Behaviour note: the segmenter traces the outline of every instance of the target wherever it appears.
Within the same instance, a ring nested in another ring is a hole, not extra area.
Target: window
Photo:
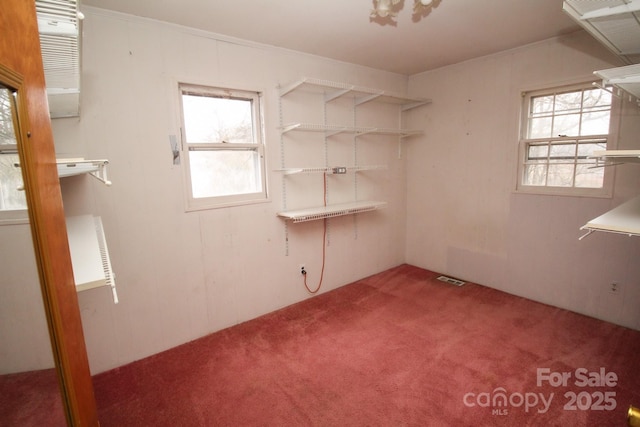
[[[23,181],[20,169],[14,166],[20,161],[17,152],[16,122],[14,122],[15,100],[15,96],[14,92],[5,87],[0,85],[0,223],[7,222],[23,221],[27,219],[27,205],[25,193],[23,189]]]
[[[187,176],[187,210],[204,209],[263,201],[267,200],[264,152],[264,145],[262,139],[260,93],[180,84],[183,128],[182,136],[186,162],[185,169]]]
[[[606,174],[608,168],[596,167],[596,161],[591,157],[595,151],[606,150],[609,144],[611,123],[612,97],[610,92],[587,83],[585,84],[551,90],[531,92],[524,94],[522,134],[520,144],[519,190],[541,193],[602,196],[607,195]]]

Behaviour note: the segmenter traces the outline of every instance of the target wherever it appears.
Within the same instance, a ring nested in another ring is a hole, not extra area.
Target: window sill
[[[592,189],[594,188],[577,188],[555,187],[529,186],[521,185],[516,188],[514,192],[518,194],[545,195],[553,196],[576,197],[607,198],[613,198],[613,193],[612,189],[604,188]]]
[[[223,208],[237,207],[256,204],[267,203],[271,202],[271,198],[264,198],[260,197],[262,198],[252,199],[240,200],[224,202],[216,202],[206,201],[200,202],[192,201],[188,202],[185,208],[185,212],[194,212],[206,210],[211,210]]]
[[[0,212],[0,226],[9,225],[18,225],[29,224],[28,210],[14,210],[12,211],[4,211]]]

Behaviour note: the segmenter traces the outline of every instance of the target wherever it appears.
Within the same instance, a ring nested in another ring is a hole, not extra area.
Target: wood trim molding
[[[55,151],[47,101],[35,6],[35,2],[20,0],[3,0],[3,11],[0,15],[0,26],[3,34],[0,38],[0,80],[7,86],[17,91],[18,127],[18,148],[26,193],[31,229],[47,321],[68,424],[72,426],[99,426],[96,403],[85,344],[67,237],[62,198],[55,160]]]

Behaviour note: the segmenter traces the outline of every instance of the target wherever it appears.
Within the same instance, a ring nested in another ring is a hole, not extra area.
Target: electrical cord
[[[304,279],[304,285],[309,293],[314,294],[318,292],[322,286],[325,267],[326,255],[326,247],[327,225],[327,218],[323,218],[323,228],[322,251],[322,264],[320,278],[317,286],[314,291],[308,286],[307,281],[307,273],[305,269],[302,272]],[[324,205],[326,208],[327,204],[327,175],[326,171],[323,175]]]

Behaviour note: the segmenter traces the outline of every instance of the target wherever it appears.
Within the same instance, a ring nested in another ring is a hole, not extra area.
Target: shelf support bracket
[[[405,104],[401,106],[401,111],[404,112],[421,106],[430,104],[432,101],[429,99],[425,100],[411,103]]]
[[[327,103],[336,99],[350,92],[350,91],[354,89],[352,87],[350,88],[341,90],[333,92],[334,93],[326,94],[324,97],[324,102]]]
[[[357,106],[371,101],[383,95],[385,93],[381,91],[370,95],[359,98],[356,99],[355,105]]]
[[[587,233],[586,233],[577,239],[580,241],[592,234],[595,230],[591,229],[588,229]]]
[[[113,184],[112,183],[109,179],[108,181],[107,168],[106,169],[107,162],[105,161],[97,164],[98,169],[99,170],[94,172],[90,172],[91,177],[92,176],[103,183],[107,186],[111,186]]]

